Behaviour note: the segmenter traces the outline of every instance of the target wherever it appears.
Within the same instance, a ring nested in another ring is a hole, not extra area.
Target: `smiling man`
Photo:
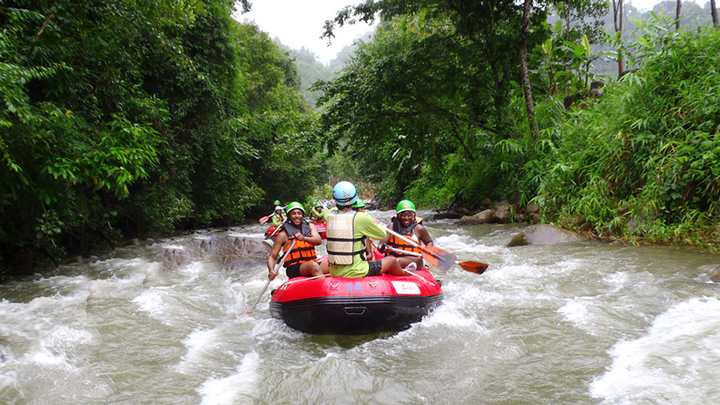
[[[275,240],[267,261],[268,275],[269,279],[274,279],[278,274],[275,269],[279,253],[281,249],[286,253],[284,264],[288,278],[302,276],[309,277],[323,275],[320,266],[316,261],[317,257],[315,246],[320,245],[322,240],[314,224],[305,221],[305,210],[302,204],[298,202],[291,202],[286,208],[288,218],[283,224]]]

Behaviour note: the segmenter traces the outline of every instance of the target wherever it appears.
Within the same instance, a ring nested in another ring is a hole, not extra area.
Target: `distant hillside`
[[[344,68],[347,63],[352,57],[359,42],[364,42],[369,41],[372,37],[372,32],[369,32],[358,39],[352,45],[344,47],[328,65],[321,63],[318,59],[316,55],[306,48],[302,48],[298,50],[292,49],[284,45],[277,39],[274,40],[282,48],[286,50],[292,59],[294,59],[300,79],[300,91],[303,96],[311,106],[315,107],[321,93],[309,89],[317,80],[332,80],[338,72]]]
[[[626,44],[630,44],[636,41],[638,36],[638,28],[636,23],[639,21],[645,21],[649,19],[652,13],[660,15],[665,15],[674,21],[676,6],[676,2],[671,0],[667,0],[657,4],[650,10],[643,12],[630,4],[625,4],[623,37]],[[680,31],[696,30],[700,27],[712,24],[710,8],[710,1],[706,2],[703,7],[694,2],[688,1],[684,1],[681,8]],[[617,68],[614,60],[607,57],[603,57],[593,62],[593,70],[597,73],[612,76],[616,74]],[[607,14],[603,20],[603,26],[608,33],[614,32],[613,23],[612,8],[610,7]],[[611,49],[606,45],[597,45],[593,47],[597,54],[609,51]],[[632,68],[632,66],[627,66],[627,68]]]

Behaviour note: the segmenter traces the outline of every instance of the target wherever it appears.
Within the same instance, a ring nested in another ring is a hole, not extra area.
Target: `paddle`
[[[254,304],[247,312],[248,314],[252,313],[264,295],[269,286],[269,285],[272,280],[269,277],[263,289]],[[295,247],[296,240],[294,240],[288,250],[283,253],[283,256],[280,262],[276,264],[274,271],[277,273],[285,262],[285,260],[290,252]]]
[[[488,267],[489,264],[475,261],[456,261],[455,263],[465,270],[477,274],[482,274]],[[404,250],[386,246],[385,249],[391,250],[402,254],[411,256],[422,257],[423,255],[419,253]]]
[[[267,215],[260,218],[259,221],[260,224],[264,224],[268,222],[272,216],[272,214],[268,215]]]
[[[482,274],[488,267],[489,264],[475,261],[457,261],[455,255],[440,248],[435,246],[423,246],[412,240],[390,229],[385,229],[391,234],[405,242],[423,251],[423,260],[427,261],[431,266],[439,268],[441,270],[446,271],[455,264],[459,265],[463,270],[477,274]]]

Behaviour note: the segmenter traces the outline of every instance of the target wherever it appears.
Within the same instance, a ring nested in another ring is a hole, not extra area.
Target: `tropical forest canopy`
[[[405,195],[428,207],[462,206],[479,209],[485,199],[540,205],[544,220],[581,228],[590,234],[717,246],[720,191],[720,30],[711,28],[717,17],[707,5],[704,19],[672,19],[653,15],[644,21],[632,19],[633,9],[620,0],[524,1],[369,0],[340,10],[325,26],[325,36],[353,20],[382,20],[373,38],[360,45],[335,79],[308,84],[327,77],[302,51],[289,54],[253,25],[237,23],[231,16],[235,8],[248,9],[247,1],[212,0],[195,2],[165,0],[51,1],[4,1],[0,13],[0,268],[22,269],[40,261],[59,262],[68,253],[84,253],[119,240],[201,227],[236,224],[267,209],[274,198],[286,201],[321,196],[330,178],[349,177],[372,185],[387,204]],[[599,85],[597,64],[612,60],[603,84]],[[681,3],[685,11],[694,10],[692,3]],[[319,105],[314,110],[301,93]]]

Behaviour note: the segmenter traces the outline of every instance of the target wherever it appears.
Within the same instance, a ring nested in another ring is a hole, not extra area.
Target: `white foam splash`
[[[662,398],[669,403],[717,403],[720,399],[715,388],[717,377],[716,365],[720,363],[720,332],[720,301],[716,298],[694,298],[674,306],[656,318],[646,335],[631,341],[620,341],[610,351],[613,361],[606,373],[594,380],[590,386],[590,394],[596,398],[603,398],[610,402],[637,403]]]
[[[205,354],[217,347],[218,343],[218,334],[217,330],[195,330],[183,340],[183,343],[187,349],[186,353],[183,357],[180,363],[176,366],[176,370],[183,373],[189,372],[197,362],[201,360]]]
[[[454,302],[446,301],[432,312],[428,317],[426,317],[420,325],[423,327],[433,327],[437,326],[448,327],[458,329],[470,329],[484,332],[482,326],[478,323],[477,319],[464,315],[461,310],[459,305]]]
[[[244,238],[263,239],[264,237],[264,233],[257,233],[237,232],[229,232],[226,236],[233,238]]]
[[[504,246],[490,246],[479,243],[475,243],[473,238],[467,235],[451,234],[452,235],[441,236],[435,239],[437,245],[441,246],[445,249],[456,252],[479,253],[483,253],[500,252],[506,249]]]
[[[565,305],[564,305],[556,311],[562,315],[564,319],[579,327],[585,327],[588,325],[590,317],[588,306],[590,303],[587,299],[581,298],[575,298],[567,301]]]
[[[215,378],[205,381],[197,391],[202,397],[201,405],[219,405],[239,403],[247,403],[252,401],[239,401],[240,395],[252,396],[256,388],[257,376],[257,371],[259,363],[259,357],[257,353],[252,352],[245,355],[241,363],[238,367],[236,373],[223,378]]]
[[[131,301],[137,305],[138,305],[139,309],[155,317],[158,317],[162,315],[166,312],[167,308],[163,298],[166,294],[161,287],[155,287],[145,291],[140,295]]]
[[[603,282],[608,285],[613,293],[617,292],[623,288],[627,284],[629,280],[629,275],[625,272],[613,272],[615,273],[606,274],[603,278]]]

